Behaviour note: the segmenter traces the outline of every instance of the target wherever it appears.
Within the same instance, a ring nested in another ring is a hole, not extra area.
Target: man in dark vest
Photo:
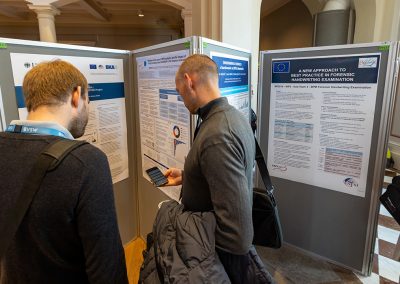
[[[88,143],[73,150],[55,170],[47,173],[24,218],[1,261],[0,283],[127,283],[126,263],[117,223],[110,170],[105,154],[97,148]],[[0,224],[7,222],[10,212],[13,208],[19,195],[24,189],[24,183],[39,154],[44,148],[57,139],[74,139],[83,135],[89,116],[88,86],[85,77],[73,65],[61,60],[39,63],[27,73],[24,79],[23,88],[28,114],[27,120],[14,120],[0,136]]]

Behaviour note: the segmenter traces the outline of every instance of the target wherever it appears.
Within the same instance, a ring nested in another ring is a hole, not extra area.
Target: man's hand
[[[164,174],[164,175],[168,180],[168,184],[164,185],[167,186],[174,186],[181,185],[182,183],[182,172],[184,172],[180,169],[174,168],[169,168]]]

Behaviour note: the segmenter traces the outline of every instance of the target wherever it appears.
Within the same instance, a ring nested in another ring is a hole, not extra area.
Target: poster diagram
[[[210,53],[211,58],[215,61],[218,67],[219,79],[219,86],[221,93],[221,95],[227,97],[229,103],[243,113],[249,119],[249,108],[250,104],[249,99],[249,59],[244,57],[240,57],[222,53],[214,52]]]
[[[88,93],[90,101],[89,107],[90,111],[88,124],[84,136],[79,140],[85,140],[101,149],[107,156],[110,166],[113,182],[116,183],[129,177],[127,142],[127,130],[126,123],[123,66],[123,59],[117,59],[65,56],[19,53],[10,53],[19,114],[20,119],[25,120],[27,115],[22,89],[23,79],[25,75],[32,67],[41,62],[59,59],[64,60],[72,64],[81,71],[88,81],[89,87]]]
[[[142,164],[143,177],[150,181],[145,171],[146,169],[157,166],[162,172],[171,167],[183,169],[184,164],[190,145],[190,114],[176,90],[175,81],[175,74],[183,60],[189,55],[189,50],[183,50],[142,57],[137,58],[138,78],[141,148]],[[180,190],[176,187],[163,187],[159,188],[172,198],[179,199]]]
[[[268,151],[268,167],[272,176],[325,188],[365,198],[369,157],[371,148],[371,142],[380,60],[380,54],[363,54],[357,55],[280,59],[272,61],[272,70],[269,130]]]

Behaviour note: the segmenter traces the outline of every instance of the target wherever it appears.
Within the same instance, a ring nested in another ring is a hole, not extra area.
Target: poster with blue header
[[[216,63],[218,67],[219,79],[219,86],[222,96],[227,98],[229,103],[243,113],[249,119],[249,108],[250,104],[249,93],[249,59],[247,58],[216,52],[210,52],[210,56]]]
[[[273,60],[270,73],[271,79],[270,110],[268,148],[268,167],[272,176],[303,183],[361,197],[365,197],[369,161],[380,64],[380,53],[337,56],[294,58],[282,58]]]
[[[88,94],[90,102],[89,107],[89,120],[84,135],[78,140],[85,140],[101,149],[107,156],[110,166],[113,182],[116,183],[129,177],[127,142],[127,134],[125,104],[123,59],[101,58],[52,55],[18,53],[10,53],[19,117],[22,120],[26,120],[28,115],[23,95],[22,85],[25,74],[40,62],[60,59],[68,62],[75,66],[86,78],[88,82]]]
[[[136,61],[138,89],[140,134],[140,141],[142,168],[143,177],[149,181],[151,181],[145,170],[153,167],[157,167],[163,172],[171,167],[183,169],[186,157],[189,151],[190,143],[190,132],[191,116],[184,103],[182,98],[176,90],[175,75],[184,59],[189,56],[189,49],[182,50],[137,57]],[[179,201],[180,193],[180,186],[170,186],[168,187],[159,187],[159,189],[171,198]]]

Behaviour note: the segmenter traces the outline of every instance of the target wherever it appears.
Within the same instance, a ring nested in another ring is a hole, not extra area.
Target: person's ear
[[[191,90],[193,90],[193,81],[191,77],[188,73],[184,73],[184,79],[187,85],[190,89]]]
[[[77,87],[76,88],[72,93],[72,96],[71,103],[73,107],[78,108],[80,102],[81,96],[81,87],[79,86]]]

